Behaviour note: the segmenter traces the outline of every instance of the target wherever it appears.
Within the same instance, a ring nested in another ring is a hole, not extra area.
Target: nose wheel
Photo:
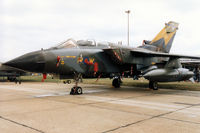
[[[81,95],[82,93],[82,88],[78,86],[76,87],[71,88],[70,95]]]

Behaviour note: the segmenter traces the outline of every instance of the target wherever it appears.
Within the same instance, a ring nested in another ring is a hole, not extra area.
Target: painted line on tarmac
[[[117,127],[103,132],[101,133],[107,133],[111,132],[124,128],[126,128],[133,125],[144,122],[145,121],[146,121],[156,118],[163,118],[168,119],[168,118],[163,117],[166,115],[167,115],[183,110],[188,109],[195,106],[196,105],[191,105],[186,107],[185,107],[172,111],[157,115],[153,116],[149,118],[140,120],[132,123],[128,123],[128,124]],[[190,123],[199,125],[200,123],[196,122],[184,121],[183,120],[171,119],[169,118],[169,120],[173,120],[178,121]]]
[[[59,93],[50,93],[46,94],[38,95],[33,96],[33,97],[38,98],[48,97],[61,96],[69,95],[69,92],[61,92]],[[103,92],[107,92],[107,90],[85,90],[84,93],[85,94],[98,93]]]
[[[56,92],[56,91],[47,90],[41,89],[31,88],[20,86],[10,86],[2,85],[1,84],[0,89],[4,89],[13,90],[22,91],[36,93],[43,93]]]
[[[34,128],[24,124],[14,121],[10,119],[6,118],[2,116],[0,116],[0,119],[11,122],[12,123],[25,127],[38,132],[41,133],[46,133],[44,131]]]
[[[91,96],[86,96],[82,95],[81,97],[83,97],[87,100],[91,100],[92,101],[108,103],[112,104],[116,104],[128,106],[132,106],[144,108],[160,110],[165,111],[175,111],[182,108],[189,107],[186,105],[178,105],[163,103],[152,102],[146,101],[142,101],[131,99],[123,99],[107,97]],[[181,113],[193,115],[200,116],[200,108],[194,107],[192,108],[188,108],[184,110],[180,110],[176,112],[178,113]]]

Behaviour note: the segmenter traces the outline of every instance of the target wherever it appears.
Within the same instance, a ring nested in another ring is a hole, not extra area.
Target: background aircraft
[[[149,87],[155,90],[159,89],[157,88],[157,82],[167,82],[188,80],[195,74],[187,69],[183,68],[178,58],[189,58],[200,59],[200,57],[188,56],[181,55],[169,54],[172,44],[175,35],[178,28],[178,23],[170,21],[171,22],[166,23],[165,26],[152,41],[145,41],[143,45],[137,48],[113,44],[108,42],[104,43],[97,43],[91,39],[86,41],[82,40],[77,41],[70,39],[62,43],[57,46],[47,49],[29,53],[14,59],[5,63],[7,65],[28,71],[35,72],[44,73],[44,78],[46,77],[46,73],[50,73],[59,74],[61,78],[70,78],[74,77],[76,84],[71,90],[71,94],[82,94],[82,88],[78,86],[78,82],[81,77],[87,77],[91,78],[100,77],[108,77],[113,78],[112,84],[115,88],[120,87],[121,79],[121,75],[126,71],[130,72],[130,76],[134,76],[139,75],[144,77],[149,80]]]
[[[20,84],[22,82],[19,80],[16,79],[20,77],[20,76],[24,76],[27,75],[27,72],[23,71],[24,70],[20,70],[16,68],[15,68],[5,65],[4,66],[1,62],[0,65],[0,77],[7,77],[7,80],[11,81],[15,81],[17,84],[18,80]]]
[[[199,82],[200,82],[200,60],[196,59],[180,59],[180,61],[184,68],[186,68],[194,72],[194,77],[193,75],[194,81]]]

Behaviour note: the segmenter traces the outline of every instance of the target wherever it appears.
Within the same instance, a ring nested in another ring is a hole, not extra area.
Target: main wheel
[[[120,86],[120,79],[118,78],[114,78],[112,84],[115,88],[119,88]]]
[[[79,95],[82,94],[82,88],[81,87],[77,87],[76,89],[76,93]]]
[[[158,90],[158,86],[157,82],[151,81],[149,83],[149,88],[154,90]]]
[[[80,87],[73,87],[72,89],[71,87],[70,95],[74,95],[78,94],[78,95],[82,94],[82,88]]]

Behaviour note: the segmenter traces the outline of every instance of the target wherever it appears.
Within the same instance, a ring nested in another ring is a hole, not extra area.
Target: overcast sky
[[[125,46],[127,42],[127,15],[124,10],[131,10],[130,19],[130,45],[136,47],[142,44],[142,40],[152,40],[160,30],[164,27],[164,23],[172,20],[180,23],[171,51],[171,53],[175,53],[191,55],[200,55],[200,37],[199,33],[200,29],[200,0],[0,0],[0,62],[4,62],[11,59],[26,53],[44,48],[48,48],[70,38],[74,38],[75,40],[84,39],[94,39],[98,41],[104,41],[115,42],[122,41]]]

